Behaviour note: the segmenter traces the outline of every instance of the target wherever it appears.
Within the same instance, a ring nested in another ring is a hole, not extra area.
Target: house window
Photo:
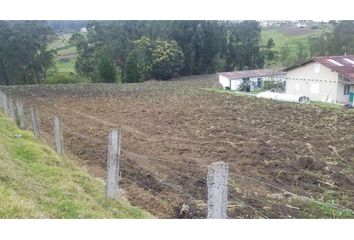
[[[349,95],[350,93],[350,85],[344,85],[344,95]]]

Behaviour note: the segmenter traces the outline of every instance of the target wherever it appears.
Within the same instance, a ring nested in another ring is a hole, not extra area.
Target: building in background
[[[233,90],[238,90],[250,92],[259,89],[263,88],[266,82],[277,82],[275,83],[285,82],[285,72],[280,71],[272,69],[258,69],[256,70],[237,71],[231,72],[224,72],[218,73],[219,77],[219,82],[223,87],[224,89]]]
[[[315,57],[300,64],[289,67],[285,69],[286,73],[286,93],[310,97],[311,100],[335,103],[341,103],[345,104],[349,103],[350,97],[350,93],[354,91],[354,55],[346,56],[331,56]]]

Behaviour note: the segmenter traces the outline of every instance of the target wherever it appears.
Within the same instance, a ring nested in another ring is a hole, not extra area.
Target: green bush
[[[98,69],[100,80],[101,82],[108,83],[115,83],[117,80],[117,75],[116,68],[109,56],[107,54],[103,54],[100,59],[99,63],[98,64]]]
[[[69,72],[54,72],[50,73],[45,81],[42,82],[45,84],[70,84],[81,83],[85,83],[89,82],[89,80],[81,75]]]
[[[274,81],[264,81],[264,89],[267,90],[275,89],[277,86],[276,82]]]
[[[128,54],[126,66],[125,77],[124,82],[129,83],[137,82],[141,82],[142,81],[144,77],[141,70],[137,64],[138,60],[137,52],[133,50]]]

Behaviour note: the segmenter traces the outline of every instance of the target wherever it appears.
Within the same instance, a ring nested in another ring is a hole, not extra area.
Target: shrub
[[[98,64],[98,69],[100,81],[106,83],[113,83],[117,81],[117,75],[116,68],[112,61],[108,56],[104,54],[103,57],[102,55]]]
[[[142,80],[143,78],[144,77],[138,65],[138,57],[136,51],[134,51],[134,50],[130,52],[127,57],[126,67],[125,76],[124,82],[130,83],[143,81]]]
[[[275,89],[277,86],[276,82],[274,81],[264,81],[264,89],[267,90]]]
[[[89,80],[81,75],[69,72],[60,72],[62,73],[57,72],[53,72],[51,73],[50,73],[45,81],[42,82],[45,84],[70,84],[81,83],[85,83],[89,82]]]

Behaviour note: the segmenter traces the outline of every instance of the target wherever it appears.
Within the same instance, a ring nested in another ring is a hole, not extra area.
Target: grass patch
[[[0,114],[0,218],[147,218],[152,217],[150,214],[138,208],[132,206],[123,198],[118,201],[110,201],[105,198],[105,186],[103,180],[94,178],[77,166],[76,163],[67,157],[59,156],[48,146],[37,141],[30,132],[17,129],[16,125],[1,113]],[[21,134],[22,138],[15,138],[15,134]]]
[[[55,59],[55,63],[54,67],[49,71],[53,71],[61,73],[76,73],[75,66],[77,51],[76,47],[70,44],[71,33],[63,33],[59,34],[57,38],[48,46],[48,49],[53,49],[57,51],[57,54]],[[65,57],[66,61],[61,60]]]
[[[42,82],[45,84],[71,84],[86,83],[90,83],[91,81],[87,78],[78,74],[70,72],[50,72],[48,75],[46,80]]]
[[[227,90],[215,88],[203,88],[201,89],[206,91],[220,93],[235,95],[238,96],[255,97],[257,93],[258,93],[260,92],[255,93],[241,92],[237,91]]]
[[[310,219],[311,218],[319,218],[317,217],[326,218],[345,218],[343,219],[349,218],[353,218],[354,214],[352,210],[339,208],[332,202],[328,201],[329,202],[317,203],[312,202],[304,211]]]
[[[255,91],[251,93],[227,90],[216,88],[202,88],[200,89],[205,90],[211,92],[221,93],[234,95],[239,96],[243,96],[256,97],[257,94],[264,91],[265,90]],[[342,109],[344,108],[343,105],[339,104],[335,104],[327,103],[319,101],[310,101],[309,105],[314,105],[323,108],[329,108]],[[349,111],[353,111],[353,109],[348,109]],[[273,100],[271,101],[275,101],[277,100]],[[276,102],[280,102],[282,101],[278,101]]]
[[[343,105],[339,104],[335,104],[318,101],[310,101],[310,104],[326,108],[330,108],[343,109]]]
[[[55,70],[56,72],[63,73],[76,73],[75,66],[76,59],[74,58],[70,58],[72,59],[67,59],[67,61],[57,60],[55,60],[55,64],[53,69],[51,70],[53,71]]]

